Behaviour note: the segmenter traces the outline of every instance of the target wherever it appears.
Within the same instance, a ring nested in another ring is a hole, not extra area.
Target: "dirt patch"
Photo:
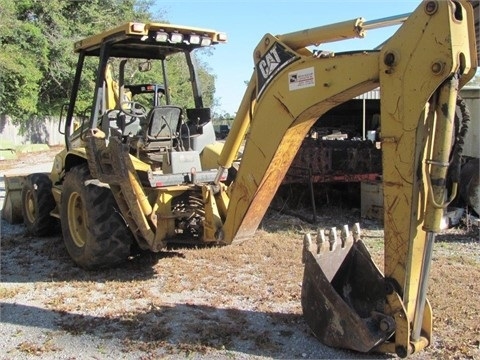
[[[23,225],[9,225],[2,220],[1,237],[1,296],[0,359],[90,359],[94,358],[111,359],[193,358],[198,359],[274,359],[395,358],[394,356],[360,354],[326,347],[313,337],[303,318],[300,301],[303,268],[301,258],[303,233],[316,231],[316,227],[295,217],[269,210],[254,238],[237,245],[199,249],[175,248],[156,254],[145,254],[134,257],[122,267],[98,272],[87,272],[74,266],[65,249],[61,237],[35,238],[26,235]],[[445,231],[437,237],[429,285],[429,299],[433,307],[434,323],[434,343],[423,352],[411,357],[415,359],[480,359],[480,301],[480,246],[478,228],[464,220],[458,228]],[[382,266],[383,232],[381,222],[362,220],[357,209],[319,208],[317,223],[326,228],[359,222],[363,225],[363,238],[377,263]]]
[[[4,175],[7,174],[13,174],[17,173],[21,174],[35,171],[35,168],[38,167],[42,169],[47,168],[50,172],[55,155],[64,148],[60,146],[52,146],[48,151],[24,153],[18,153],[16,159],[8,159],[0,161],[0,174]]]

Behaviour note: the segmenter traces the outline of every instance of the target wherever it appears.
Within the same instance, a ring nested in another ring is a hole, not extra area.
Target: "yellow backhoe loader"
[[[64,129],[66,148],[55,157],[51,174],[29,174],[24,181],[21,197],[24,221],[28,230],[38,235],[47,233],[59,218],[66,248],[76,264],[88,269],[114,265],[126,259],[134,242],[144,250],[159,251],[172,242],[226,245],[249,238],[254,234],[305,136],[319,117],[334,106],[378,87],[381,92],[381,141],[383,165],[385,260],[383,273],[377,269],[356,230],[344,229],[338,239],[335,231],[305,236],[303,258],[305,268],[302,292],[302,306],[306,320],[315,335],[327,345],[365,352],[384,352],[406,357],[431,344],[432,311],[426,297],[433,242],[440,225],[444,207],[455,194],[455,186],[446,188],[446,176],[452,154],[457,93],[476,73],[477,59],[473,11],[469,1],[423,1],[412,14],[371,21],[362,18],[281,35],[266,34],[253,51],[254,71],[225,144],[216,143],[209,107],[205,109],[192,53],[196,49],[227,41],[224,34],[211,30],[156,23],[129,23],[75,43],[79,58]],[[126,96],[126,71],[132,63],[148,69],[157,63],[163,71],[163,80],[151,79],[153,83],[164,83],[166,104],[148,108]],[[400,23],[398,31],[378,49],[338,53],[311,50],[312,46],[364,36],[367,30]],[[169,57],[185,55],[192,85],[194,108],[172,105],[167,78]],[[96,82],[89,111],[80,108],[79,88],[89,83],[82,80],[91,59],[96,61]]]

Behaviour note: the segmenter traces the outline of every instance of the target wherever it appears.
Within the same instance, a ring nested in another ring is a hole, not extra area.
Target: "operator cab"
[[[104,135],[106,146],[114,138],[120,141],[132,156],[149,165],[148,174],[139,174],[145,186],[158,187],[158,184],[168,185],[179,183],[179,179],[191,179],[194,173],[199,174],[203,172],[201,154],[206,145],[215,143],[216,139],[211,117],[210,107],[205,108],[193,51],[210,45],[226,42],[226,35],[211,30],[181,27],[169,24],[152,23],[148,24],[129,23],[104,33],[75,43],[75,50],[80,54],[74,88],[78,88],[82,83],[80,78],[85,60],[97,58],[99,62],[93,102],[94,106],[90,110],[90,118],[84,117],[78,129],[72,132],[73,115],[76,111],[76,94],[73,94],[68,111],[65,130],[67,149],[84,146],[87,133],[93,132]],[[190,96],[183,95],[189,92],[184,88],[171,90],[169,86],[169,73],[174,73],[191,85]],[[166,180],[158,178],[165,174],[179,175]]]
[[[169,91],[161,84],[122,85],[128,63],[127,59],[120,62],[118,80],[114,80],[112,75],[113,71],[109,65],[105,76],[106,90],[105,94],[107,111],[107,119],[100,122],[100,126],[106,135],[121,138],[123,143],[129,146],[131,154],[151,165],[152,172],[167,173],[177,173],[190,171],[192,167],[201,172],[200,153],[206,145],[215,142],[215,136],[209,108],[185,108],[171,104],[171,98],[165,94]],[[138,68],[151,70],[152,66],[145,66],[143,62]],[[109,95],[109,91],[113,92],[113,97]]]

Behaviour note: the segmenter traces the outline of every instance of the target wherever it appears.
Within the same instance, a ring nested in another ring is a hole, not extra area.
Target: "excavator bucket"
[[[347,226],[343,226],[339,240],[336,228],[331,228],[328,234],[322,230],[318,232],[316,241],[312,241],[310,234],[304,236],[303,261],[305,265],[301,299],[304,317],[315,336],[323,343],[331,347],[344,348],[362,352],[368,352],[391,336],[395,327],[394,318],[384,315],[385,297],[384,277],[373,262],[367,249],[359,238],[360,230],[359,225],[355,224],[352,235]]]
[[[2,218],[11,224],[21,223],[23,221],[22,208],[22,188],[24,184],[26,176],[21,175],[17,175],[15,176],[4,176],[4,183],[5,195],[3,201],[2,214]]]

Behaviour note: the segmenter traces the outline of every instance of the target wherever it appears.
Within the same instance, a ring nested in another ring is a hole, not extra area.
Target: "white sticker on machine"
[[[303,69],[293,72],[289,72],[289,90],[292,91],[301,89],[315,86],[315,80],[314,67]]]

